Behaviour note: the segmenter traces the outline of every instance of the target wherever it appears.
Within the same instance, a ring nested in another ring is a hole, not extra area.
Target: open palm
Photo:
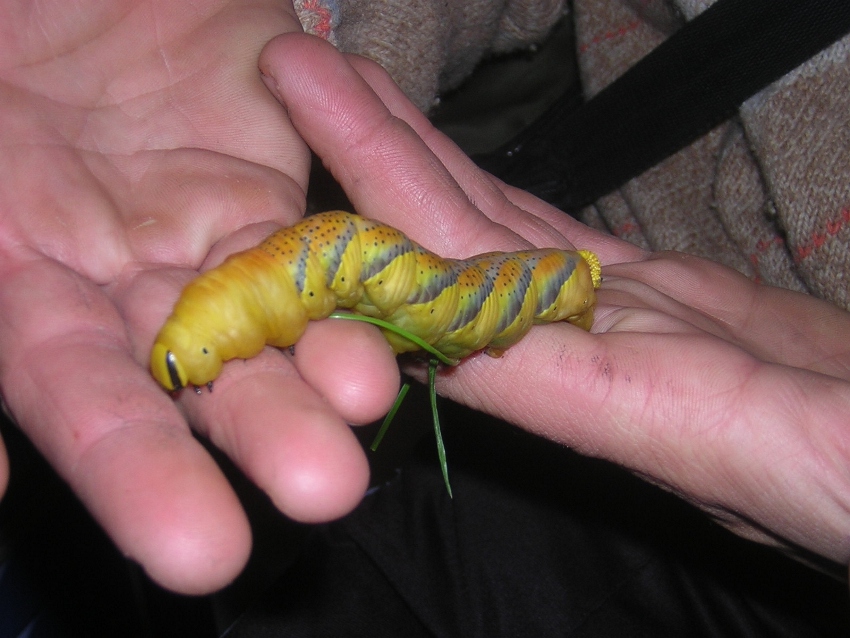
[[[186,592],[210,591],[226,583],[242,568],[250,546],[249,524],[222,474],[187,427],[187,420],[233,457],[268,492],[281,509],[302,520],[328,520],[350,510],[361,498],[369,470],[346,423],[375,419],[392,399],[397,373],[388,353],[384,356],[386,374],[362,393],[358,362],[347,376],[347,354],[360,340],[307,339],[298,363],[309,370],[312,358],[337,348],[336,375],[316,375],[317,392],[276,352],[240,368],[234,365],[215,393],[198,398],[187,392],[178,407],[152,380],[146,366],[153,337],[183,285],[198,270],[254,243],[281,224],[293,222],[303,213],[310,153],[260,78],[256,63],[263,45],[276,34],[301,30],[291,8],[280,2],[141,2],[137,0],[87,4],[83,9],[67,2],[27,3],[2,0],[0,52],[0,386],[7,411],[79,495],[124,552],[140,562],[161,584]],[[370,344],[381,338],[362,327],[352,329]],[[352,334],[348,325],[332,333]]]
[[[739,534],[794,551],[802,548],[846,565],[850,560],[850,314],[803,294],[757,285],[735,271],[701,259],[676,253],[652,254],[584,226],[528,194],[508,187],[479,170],[404,99],[382,72],[363,60],[351,59],[353,69],[340,66],[333,51],[317,45],[307,60],[296,51],[294,40],[283,37],[266,49],[263,66],[301,135],[324,157],[360,212],[395,225],[433,251],[453,257],[530,245],[587,248],[598,252],[604,265],[596,322],[590,334],[568,325],[539,326],[497,361],[483,355],[470,358],[441,378],[440,392],[585,453],[612,460],[692,501]],[[333,156],[321,133],[327,129],[342,131],[334,143],[347,152]],[[348,103],[332,110],[312,108],[311,104],[338,104],[338,86],[347,86]],[[310,84],[304,80],[319,66],[327,82]],[[280,73],[284,59],[290,75]]]

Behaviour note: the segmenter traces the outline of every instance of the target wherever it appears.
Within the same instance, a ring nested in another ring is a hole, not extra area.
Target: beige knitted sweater
[[[746,102],[737,115],[688,147],[583,211],[584,221],[649,249],[686,251],[722,262],[760,282],[809,292],[850,310],[850,89],[850,38],[843,39]],[[342,50],[363,54],[380,62],[421,109],[428,110],[440,92],[459,84],[485,55],[523,47],[540,40],[565,13],[565,0],[474,0],[460,3],[443,0],[297,0],[296,6],[306,30],[333,41]],[[593,96],[666,38],[678,25],[712,5],[714,0],[573,0],[579,64],[586,96]]]

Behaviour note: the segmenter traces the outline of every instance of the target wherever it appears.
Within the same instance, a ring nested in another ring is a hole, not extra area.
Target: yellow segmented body
[[[220,266],[205,273],[188,284],[155,341],[151,357],[152,374],[166,389],[173,390],[191,384],[199,386],[216,379],[225,360],[257,356],[264,346],[289,347],[297,342],[309,321],[325,318],[339,308],[383,319],[423,339],[450,358],[461,359],[481,349],[497,355],[521,339],[534,323],[566,321],[589,330],[601,274],[598,258],[592,252],[545,249],[481,255],[464,260],[444,259],[426,250],[394,228],[350,213],[334,211],[308,217],[294,226],[277,231],[256,247],[231,256]],[[396,353],[416,350],[417,345],[387,330],[385,334]]]

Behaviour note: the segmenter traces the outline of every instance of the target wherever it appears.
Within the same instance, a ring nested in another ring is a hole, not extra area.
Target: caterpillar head
[[[183,328],[179,323],[170,321],[161,330],[152,349],[150,365],[152,375],[166,390],[174,391],[191,384],[197,386],[204,385],[216,378],[221,371],[222,361],[216,350],[202,337]]]

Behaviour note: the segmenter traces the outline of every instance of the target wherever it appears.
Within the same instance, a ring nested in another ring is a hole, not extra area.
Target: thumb
[[[371,82],[379,74],[389,83],[389,76],[360,59],[356,69],[343,54],[321,39],[301,34],[285,34],[268,43],[261,56],[260,65],[266,84],[287,110],[293,125],[342,186],[359,213],[394,225],[427,248],[447,257],[467,257],[475,252],[516,249],[528,245],[503,226],[495,224],[474,205],[466,191],[418,133],[404,120],[394,115],[357,69],[368,65]]]

